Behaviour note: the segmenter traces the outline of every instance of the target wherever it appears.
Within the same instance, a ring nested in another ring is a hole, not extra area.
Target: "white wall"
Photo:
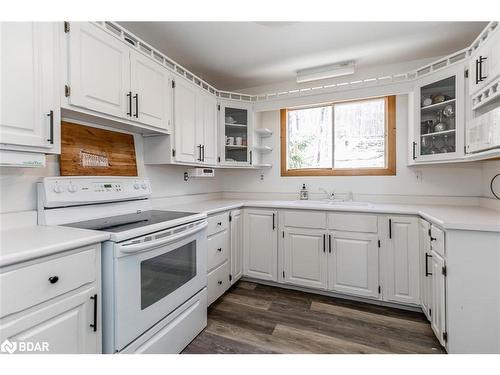
[[[262,113],[260,126],[270,128],[274,131],[273,138],[273,154],[264,162],[272,162],[273,168],[262,173],[265,179],[261,180],[259,171],[225,171],[223,184],[224,190],[228,192],[289,193],[297,193],[302,183],[306,183],[310,193],[319,193],[319,188],[334,189],[340,192],[351,191],[356,194],[367,195],[386,195],[395,197],[401,195],[434,196],[474,197],[483,194],[483,182],[481,163],[471,163],[440,166],[422,166],[410,168],[406,166],[408,135],[408,95],[398,95],[396,103],[397,155],[397,176],[343,176],[321,177],[280,177],[280,145],[280,124],[279,111],[271,111]],[[422,172],[422,182],[417,182],[415,171]]]
[[[366,199],[371,195],[382,195],[392,199],[401,198],[408,195],[424,197],[435,196],[476,197],[493,197],[489,189],[490,180],[496,173],[500,173],[500,161],[493,161],[435,166],[406,167],[407,143],[407,95],[398,95],[397,100],[397,176],[360,176],[352,177],[346,176],[324,177],[279,177],[279,111],[262,112],[258,117],[262,119],[257,126],[270,127],[274,132],[273,137],[265,142],[271,142],[274,149],[273,153],[264,156],[263,163],[273,163],[273,169],[263,171],[264,180],[260,180],[260,171],[248,170],[216,170],[216,177],[212,179],[194,179],[187,182],[183,182],[183,174],[186,168],[177,166],[145,166],[143,162],[143,145],[141,136],[135,136],[139,175],[151,178],[154,198],[163,198],[223,191],[233,193],[261,193],[262,198],[270,198],[266,193],[285,193],[296,194],[302,183],[306,183],[311,193],[319,193],[319,187],[345,192],[350,191]],[[0,213],[36,210],[36,190],[35,185],[42,177],[59,175],[58,156],[47,156],[47,167],[40,169],[16,168],[0,168]],[[421,171],[423,179],[418,183],[415,177],[415,171]],[[500,191],[500,177],[496,185]]]
[[[0,213],[15,212],[32,210],[36,210],[36,183],[46,176],[59,176],[59,164],[57,156],[47,156],[47,166],[44,168],[12,168],[0,167]],[[194,179],[187,182],[183,181],[183,175],[187,167],[171,166],[145,166],[143,160],[143,147],[142,136],[134,135],[135,141],[138,170],[138,175],[149,177],[151,180],[153,193],[153,198],[158,198],[173,197],[190,194],[194,194],[209,193],[221,191],[221,178],[205,179]]]
[[[483,188],[482,195],[483,197],[494,198],[494,197],[490,189],[490,185],[492,178],[496,175],[500,173],[500,160],[493,160],[491,161],[487,161],[483,162],[482,168],[483,180],[482,184]],[[500,175],[494,181],[493,188],[497,195],[500,196]]]

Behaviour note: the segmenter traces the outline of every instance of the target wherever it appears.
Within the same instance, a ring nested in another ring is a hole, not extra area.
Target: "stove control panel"
[[[46,207],[60,207],[74,205],[128,200],[148,198],[151,194],[151,187],[149,179],[136,177],[89,177],[85,176],[79,177],[46,177],[38,186],[38,195],[39,203]]]

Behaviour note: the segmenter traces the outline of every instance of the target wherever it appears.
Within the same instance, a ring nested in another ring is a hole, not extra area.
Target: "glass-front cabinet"
[[[225,165],[243,166],[252,164],[252,111],[251,104],[235,102],[227,102],[221,101],[220,106],[220,132],[221,136],[220,143],[220,164]]]
[[[414,130],[410,144],[411,161],[416,163],[455,159],[462,156],[464,152],[464,99],[465,93],[464,68],[461,64],[459,67],[448,68],[429,75],[417,82],[414,98],[415,104]]]

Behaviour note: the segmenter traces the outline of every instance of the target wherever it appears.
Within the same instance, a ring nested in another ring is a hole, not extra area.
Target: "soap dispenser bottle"
[[[300,200],[308,200],[308,191],[305,184],[303,184],[302,189],[300,191]]]

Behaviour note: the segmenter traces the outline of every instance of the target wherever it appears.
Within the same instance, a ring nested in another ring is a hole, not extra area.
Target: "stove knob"
[[[148,185],[146,183],[142,183],[141,185],[142,189],[147,189]]]
[[[53,188],[54,192],[56,193],[60,193],[64,192],[65,189],[63,185],[55,185]]]
[[[134,182],[134,186],[133,184],[135,190],[138,190],[140,187],[140,185],[137,181],[135,184]]]
[[[78,189],[76,185],[70,184],[68,188],[68,191],[72,193],[78,192],[77,191]]]

